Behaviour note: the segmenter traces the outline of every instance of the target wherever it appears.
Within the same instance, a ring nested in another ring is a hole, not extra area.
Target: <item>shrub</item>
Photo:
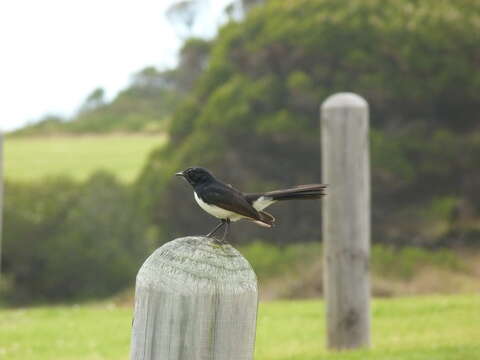
[[[34,184],[7,184],[5,203],[5,230],[3,260],[3,269],[9,280],[7,298],[13,302],[29,302],[47,300],[59,300],[103,296],[111,294],[132,284],[136,272],[142,261],[154,245],[146,237],[146,224],[135,210],[129,190],[106,173],[96,173],[84,184],[78,184],[66,179],[50,179]]]
[[[294,271],[300,267],[304,267],[315,259],[321,258],[321,245],[318,243],[304,243],[280,247],[257,240],[248,245],[241,246],[240,251],[250,263],[254,269],[258,277],[262,280]]]
[[[396,249],[392,247],[381,245],[376,245],[372,247],[371,261],[372,271],[386,277],[391,277],[403,279],[411,279],[417,271],[423,267],[429,266],[454,271],[460,271],[464,269],[461,259],[454,253],[448,249],[434,250],[436,251],[413,247],[408,247]]]

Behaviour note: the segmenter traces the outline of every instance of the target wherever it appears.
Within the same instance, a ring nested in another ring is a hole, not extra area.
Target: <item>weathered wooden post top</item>
[[[131,360],[249,360],[253,359],[258,298],[257,281],[255,273],[245,258],[229,244],[219,244],[213,239],[201,236],[191,236],[177,239],[165,244],[154,252],[145,262],[138,273],[136,281],[135,306],[132,337]]]
[[[370,289],[368,272],[370,247],[370,184],[368,103],[361,97],[352,93],[338,93],[327,98],[321,107],[322,159],[323,182],[329,185],[329,192],[323,203],[324,278],[327,324],[327,343],[329,348],[340,349],[361,347],[370,345]]]

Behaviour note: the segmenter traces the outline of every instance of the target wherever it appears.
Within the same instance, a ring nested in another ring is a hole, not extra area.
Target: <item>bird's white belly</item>
[[[236,221],[241,219],[245,217],[225,209],[223,209],[217,206],[205,203],[194,191],[194,196],[196,201],[201,208],[205,211],[213,216],[218,218],[221,219],[229,219],[232,221]]]

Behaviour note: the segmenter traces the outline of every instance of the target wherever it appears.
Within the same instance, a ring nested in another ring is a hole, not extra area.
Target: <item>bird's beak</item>
[[[185,176],[183,172],[179,172],[174,175],[177,176],[185,177]]]

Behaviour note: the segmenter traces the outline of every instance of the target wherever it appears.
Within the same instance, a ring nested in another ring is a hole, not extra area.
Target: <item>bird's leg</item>
[[[230,228],[230,220],[228,217],[226,220],[226,225],[223,236],[221,242],[224,243],[225,243],[225,240],[229,232]]]
[[[220,223],[209,233],[205,236],[208,237],[212,237],[221,227],[225,225],[226,222],[223,218]]]

